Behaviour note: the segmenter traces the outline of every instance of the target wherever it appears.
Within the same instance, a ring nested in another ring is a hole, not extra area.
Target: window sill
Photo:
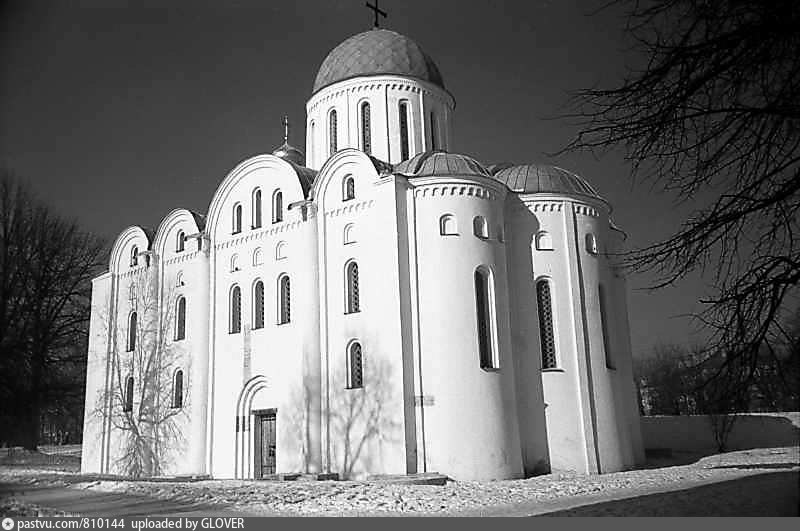
[[[566,371],[562,368],[548,368],[544,369],[545,368],[541,369],[541,372],[546,373],[563,373]]]
[[[500,373],[500,368],[498,367],[481,367],[481,370],[488,373]]]
[[[606,365],[606,369],[611,371],[615,371],[618,369],[615,367]]]
[[[360,387],[345,387],[345,390],[362,390],[365,388],[362,386],[358,386]]]
[[[446,237],[451,236],[456,237],[460,235],[457,233],[440,233],[441,236]]]
[[[282,326],[291,324],[291,321],[286,321],[288,322],[281,322],[277,323],[277,326]]]
[[[357,311],[344,312],[344,315],[352,315],[361,313],[360,310],[355,310]]]

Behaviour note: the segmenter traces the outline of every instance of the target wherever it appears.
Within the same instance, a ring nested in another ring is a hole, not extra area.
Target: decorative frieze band
[[[563,212],[564,201],[542,200],[544,201],[540,201],[526,202],[527,209],[532,212]]]
[[[435,186],[425,186],[415,189],[414,196],[418,198],[449,196],[471,196],[482,199],[492,200],[496,199],[496,194],[489,189],[473,185],[437,185]]]
[[[243,234],[239,237],[215,244],[214,248],[217,250],[228,248],[252,241],[266,239],[266,238],[280,233],[292,231],[298,228],[304,223],[301,219],[300,221],[284,222],[273,225],[271,227],[259,230],[254,230]]]
[[[369,200],[356,203],[349,204],[341,207],[332,209],[325,211],[325,217],[337,217],[343,214],[353,213],[365,210],[371,208],[374,204],[374,200]]]
[[[575,213],[579,215],[584,215],[592,217],[598,217],[599,215],[597,209],[588,205],[582,204],[573,204],[573,208]]]

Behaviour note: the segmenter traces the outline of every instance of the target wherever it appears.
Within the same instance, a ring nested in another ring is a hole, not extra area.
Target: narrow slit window
[[[278,285],[279,291],[279,324],[288,324],[291,320],[291,287],[289,275],[282,275],[279,279]]]
[[[265,293],[264,288],[264,283],[259,280],[254,284],[253,303],[253,329],[260,329],[264,327],[265,317],[265,310],[264,297]]]
[[[495,301],[492,275],[487,269],[479,268],[474,273],[475,289],[479,361],[481,369],[495,369],[499,368],[497,337],[495,322]]]
[[[346,312],[347,314],[360,312],[359,276],[359,272],[358,265],[354,260],[346,266]]]
[[[536,283],[536,289],[540,335],[542,362],[542,369],[551,369],[557,367],[552,307],[550,284],[547,280],[541,280]]]
[[[409,159],[409,138],[408,115],[408,103],[402,100],[399,104],[399,118],[400,140],[401,161]]]
[[[589,254],[593,255],[597,255],[598,251],[598,248],[596,236],[592,233],[588,233],[586,236],[586,250]]]
[[[363,388],[363,363],[362,348],[360,342],[352,342],[348,348],[347,359],[347,373],[348,379],[347,384],[347,388],[352,389]]]
[[[135,311],[130,313],[129,319],[128,338],[127,347],[127,351],[131,352],[135,350],[136,346],[137,338],[137,329],[138,325],[137,312]]]
[[[183,408],[183,370],[177,370],[174,377],[173,388],[172,408]]]
[[[262,224],[262,193],[260,189],[256,189],[253,194],[252,205],[253,216],[252,225],[254,229],[261,228]]]
[[[611,349],[611,343],[609,334],[607,305],[607,300],[604,287],[601,284],[598,288],[599,307],[600,313],[601,329],[602,333],[606,367],[610,369],[615,369],[614,358]]]
[[[181,340],[185,339],[186,335],[186,301],[185,297],[180,297],[177,302],[176,309],[176,325],[175,340]]]
[[[130,260],[129,265],[132,267],[138,265],[138,248],[137,246],[133,246],[131,250]]]
[[[346,201],[351,200],[355,198],[355,187],[354,180],[353,176],[348,175],[343,182],[343,200]]]
[[[283,199],[281,190],[276,190],[273,195],[273,223],[277,223],[283,221]]]
[[[329,156],[334,155],[337,151],[337,114],[336,110],[331,110],[329,114]]]
[[[489,235],[488,230],[488,225],[486,219],[482,216],[476,216],[473,221],[474,235],[481,239],[488,239]]]
[[[229,333],[234,334],[241,332],[241,290],[239,286],[234,286],[231,290],[230,294],[229,309]]]
[[[126,380],[125,390],[123,400],[123,412],[131,412],[133,409],[134,382],[134,378],[130,375]]]
[[[431,151],[439,149],[437,139],[437,129],[438,125],[435,113],[432,111],[430,114],[430,120],[431,142]]]
[[[232,234],[239,234],[242,230],[242,208],[241,204],[235,204],[233,211],[233,215]]]
[[[370,105],[367,101],[361,104],[361,122],[362,144],[362,151],[367,154],[371,154],[371,126]]]
[[[177,234],[176,239],[176,252],[183,252],[185,249],[185,239],[186,239],[184,231],[180,230]]]

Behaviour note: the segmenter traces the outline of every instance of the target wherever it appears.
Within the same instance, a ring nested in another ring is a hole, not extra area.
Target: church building
[[[460,481],[519,478],[555,470],[602,473],[632,468],[644,459],[632,365],[624,277],[610,256],[621,250],[626,235],[610,221],[611,206],[587,180],[565,169],[538,163],[482,161],[454,151],[452,125],[456,103],[433,59],[413,39],[378,27],[348,38],[329,53],[319,68],[306,106],[305,151],[291,145],[286,121],[284,143],[273,152],[245,159],[223,177],[204,214],[176,208],[153,230],[133,225],[122,232],[113,246],[108,271],[93,280],[82,473],[260,479],[276,474],[328,473],[359,480],[373,475],[436,472]]]

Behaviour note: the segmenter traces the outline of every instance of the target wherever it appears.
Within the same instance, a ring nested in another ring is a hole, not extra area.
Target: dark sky
[[[42,198],[89,229],[112,239],[125,227],[136,224],[155,228],[171,209],[182,206],[205,213],[217,185],[236,164],[253,155],[271,151],[282,142],[281,115],[288,114],[293,125],[293,143],[303,148],[305,107],[317,69],[328,52],[346,37],[371,28],[372,15],[361,0],[275,2],[268,0],[225,1],[173,0],[126,2],[111,0],[41,2],[27,0],[5,3],[0,14],[0,162],[31,183]],[[556,116],[564,111],[571,90],[619,82],[625,74],[625,64],[637,59],[626,53],[621,12],[615,9],[594,13],[604,1],[383,0],[379,5],[390,13],[383,26],[412,37],[435,59],[456,102],[453,151],[466,153],[483,162],[550,162],[572,170],[587,178],[614,207],[613,220],[628,233],[630,246],[644,246],[675,231],[691,207],[629,179],[629,169],[618,153],[599,158],[579,153],[549,157],[567,143],[577,128]],[[632,339],[635,356],[646,354],[658,343],[686,343],[690,334],[690,320],[680,316],[699,309],[696,301],[704,289],[695,278],[674,288],[653,292],[643,290],[654,277],[642,274],[629,276]]]

